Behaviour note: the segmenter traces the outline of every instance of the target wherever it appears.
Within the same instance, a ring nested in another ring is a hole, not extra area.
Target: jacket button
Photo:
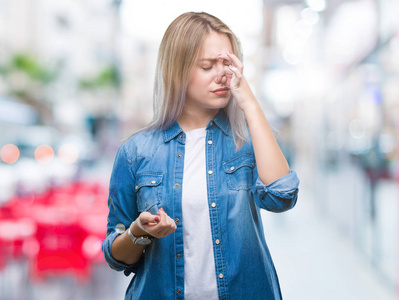
[[[181,254],[177,254],[176,256],[178,260],[179,259],[181,258]]]
[[[212,141],[210,139],[208,142],[209,145],[212,145]]]
[[[115,231],[119,233],[117,234],[122,234],[126,229],[126,228],[123,223],[118,223],[115,227]]]
[[[181,294],[181,289],[177,289],[176,293],[179,294]]]
[[[180,219],[179,221],[179,218],[176,218],[175,221],[175,223],[179,223]]]
[[[212,175],[213,173],[212,169],[211,171],[210,169],[208,172],[209,175]]]
[[[236,168],[233,166],[229,169],[232,171]]]
[[[221,279],[225,278],[224,277],[224,276],[221,272],[219,275],[220,280]]]
[[[214,208],[216,207],[216,203],[214,201],[212,204],[211,202],[211,207]]]
[[[177,183],[173,186],[177,188],[178,186],[179,188],[179,183]]]
[[[215,242],[215,244],[219,245],[220,244],[220,240],[218,239],[216,239]]]
[[[178,154],[177,157],[180,158],[183,156],[180,154]]]

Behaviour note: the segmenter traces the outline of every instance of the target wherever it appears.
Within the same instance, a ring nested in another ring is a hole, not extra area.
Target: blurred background
[[[266,236],[279,275],[284,300],[335,299],[399,299],[399,190],[398,186],[399,68],[399,0],[221,0],[183,1],[129,0],[0,0],[0,299],[122,299],[130,279],[106,266],[101,251],[101,242],[105,236],[107,208],[107,187],[116,151],[122,139],[148,123],[152,115],[152,90],[157,52],[163,33],[172,20],[185,11],[206,11],[222,19],[239,37],[243,47],[245,68],[244,72],[276,133],[279,142],[292,168],[296,170],[301,180],[299,201],[293,210],[283,214],[262,213]]]

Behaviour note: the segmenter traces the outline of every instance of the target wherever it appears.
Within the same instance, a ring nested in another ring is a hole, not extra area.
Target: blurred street
[[[356,247],[345,231],[341,228],[322,211],[317,202],[323,199],[316,199],[314,194],[308,185],[312,179],[306,176],[306,166],[297,166],[297,171],[301,176],[300,197],[295,208],[289,212],[279,215],[263,212],[263,218],[266,237],[279,277],[284,300],[301,300],[312,299],[335,300],[339,299],[346,300],[372,300],[376,299],[387,300],[399,299],[395,291],[394,283],[388,279],[387,275],[371,266],[369,259],[362,250]],[[397,189],[387,186],[385,191],[379,191],[385,194],[397,193]],[[394,260],[390,260],[390,265],[392,272],[399,272]],[[388,209],[399,209],[397,202],[392,206]],[[396,240],[395,236],[390,236],[390,243]],[[396,250],[397,245],[393,245]]]

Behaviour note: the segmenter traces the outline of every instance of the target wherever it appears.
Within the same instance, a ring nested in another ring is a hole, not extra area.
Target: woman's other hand
[[[157,215],[154,215],[148,212],[142,212],[139,216],[137,220],[131,224],[131,230],[134,236],[143,236],[150,235],[156,238],[162,238],[167,236],[171,234],[175,231],[177,227],[175,221],[167,215],[163,208],[160,208],[157,213]]]

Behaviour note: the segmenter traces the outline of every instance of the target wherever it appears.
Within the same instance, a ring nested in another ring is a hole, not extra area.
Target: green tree
[[[44,123],[51,121],[53,116],[51,106],[51,101],[46,98],[46,89],[57,77],[59,73],[59,67],[53,67],[51,68],[44,65],[38,58],[31,54],[25,53],[15,53],[8,58],[0,67],[0,75],[4,80],[6,89],[5,93],[10,96],[16,98],[22,102],[30,105],[38,111],[41,121]]]
[[[79,82],[79,87],[84,90],[94,90],[104,88],[108,88],[115,89],[119,88],[121,83],[119,74],[118,70],[116,66],[112,64],[103,68],[98,74],[90,78],[80,79]]]

